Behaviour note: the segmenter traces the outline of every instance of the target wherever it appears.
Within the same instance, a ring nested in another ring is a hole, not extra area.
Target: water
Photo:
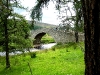
[[[49,44],[45,44],[41,45],[41,49],[31,48],[30,51],[31,52],[38,51],[44,49],[48,49],[54,46],[55,45],[57,44],[55,43],[51,43]],[[16,51],[14,52],[10,52],[9,55],[13,55],[22,54],[24,52],[20,51]],[[6,52],[0,52],[0,56],[5,56]],[[28,51],[25,49],[25,52],[24,53],[30,52]]]
[[[43,50],[44,49],[48,49],[54,46],[55,45],[57,44],[55,43],[49,43],[51,44],[46,44],[42,45]]]

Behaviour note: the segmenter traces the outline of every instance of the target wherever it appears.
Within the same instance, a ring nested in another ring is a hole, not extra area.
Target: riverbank
[[[10,56],[11,68],[6,70],[5,67],[5,57],[0,57],[0,75],[33,75],[31,74],[36,75],[84,75],[84,52],[82,52],[82,51],[78,45],[78,44],[67,45],[67,44],[65,45],[58,45],[49,50],[45,50],[36,52],[36,57],[32,58],[31,58],[30,54],[20,55],[14,56]]]
[[[29,53],[30,50],[30,52],[34,52],[42,50],[49,49],[53,47],[53,46],[57,44],[55,43],[52,43],[48,44],[42,44],[40,49],[34,48],[30,48],[29,51],[27,50],[25,48],[24,53]],[[13,55],[22,54],[24,52],[21,51],[13,51],[15,52],[10,52],[9,55]],[[6,54],[6,52],[0,52],[0,56],[5,56]]]

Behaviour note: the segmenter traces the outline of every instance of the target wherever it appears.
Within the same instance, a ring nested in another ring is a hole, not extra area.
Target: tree
[[[82,12],[82,8],[81,1],[79,0],[77,0],[73,2],[75,13],[76,11],[76,16],[74,17],[76,17],[74,21],[75,21],[74,30],[75,30],[75,34],[76,42],[80,41],[78,39],[78,32],[83,32],[83,23],[82,18],[83,20]]]
[[[10,50],[14,49],[12,50],[21,49],[19,50],[24,49],[30,47],[32,47],[31,42],[31,40],[29,38],[30,34],[30,30],[28,22],[25,20],[23,16],[16,13],[13,13],[12,16],[12,18],[8,19],[8,24],[9,38],[9,46]]]
[[[65,27],[69,27],[65,29],[73,30],[75,32],[75,36],[76,42],[80,41],[78,39],[78,32],[83,32],[83,23],[82,18],[83,20],[82,15],[82,10],[81,1],[77,0],[76,1],[72,0],[68,1],[70,0],[61,0],[59,5],[58,3],[56,6],[57,10],[62,14],[60,15],[59,13],[60,17],[61,21],[62,19],[61,24],[65,26]],[[66,15],[61,15],[64,14]]]
[[[8,32],[7,19],[9,16],[11,12],[9,9],[9,0],[5,0],[7,1],[2,1],[2,4],[5,4],[1,6],[4,8],[2,8],[3,12],[4,13],[2,18],[3,22],[4,30],[4,36],[5,42],[4,40],[5,47],[4,48],[6,52],[6,68],[9,68],[10,67],[9,54],[8,41],[9,40],[8,36]],[[2,11],[1,10],[1,12],[2,12]]]
[[[9,55],[10,50],[16,49],[20,49],[28,47],[31,47],[28,45],[32,45],[29,43],[32,42],[28,39],[29,33],[29,29],[28,25],[29,26],[25,19],[24,18],[24,17],[13,12],[13,7],[17,7],[22,8],[18,3],[17,0],[1,0],[0,5],[0,28],[1,26],[0,31],[1,31],[0,36],[1,36],[0,43],[2,43],[0,46],[2,47],[0,47],[2,50],[3,48],[5,52],[6,50],[6,68],[10,68],[10,64]]]
[[[85,40],[85,75],[96,75],[100,74],[100,33],[97,32],[100,32],[100,0],[80,0],[82,5],[82,10],[83,14],[82,12],[84,19],[84,24]],[[47,4],[50,0],[37,0],[37,4],[33,9],[31,16],[35,18],[39,17],[37,18],[40,18],[41,17],[41,13],[40,13],[42,9],[42,8],[44,5],[48,5]],[[57,3],[60,4],[60,2],[63,0],[56,0]],[[75,2],[78,0],[74,0]],[[40,14],[40,17],[37,16],[39,16]]]

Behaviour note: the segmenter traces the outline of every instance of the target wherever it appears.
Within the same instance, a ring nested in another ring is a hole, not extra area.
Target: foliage
[[[46,34],[42,37],[41,42],[42,43],[54,43],[55,41],[50,35]]]
[[[29,26],[27,22],[24,18],[23,16],[13,12],[13,7],[16,7],[22,9],[26,9],[20,5],[17,1],[13,0],[12,2],[9,2],[9,6],[8,6],[11,10],[12,11],[8,10],[10,11],[9,17],[6,19],[8,20],[7,23],[8,34],[9,42],[9,47],[10,49],[15,48],[22,48],[23,46],[26,47],[30,47],[31,45],[31,40],[29,40],[28,36],[29,38],[29,29],[30,31]],[[2,16],[4,16],[4,13],[8,12],[6,8],[5,11],[3,7],[4,7],[4,5],[3,0],[0,5],[2,6],[2,9],[0,9],[4,11],[1,12],[0,13],[2,14],[0,17],[0,22],[1,20],[0,24],[1,22],[0,26],[1,25],[0,33],[1,31],[0,36],[1,36],[0,43],[0,47],[3,47],[4,45],[4,25],[3,27],[4,23],[3,18]],[[6,1],[5,2],[6,4]]]
[[[8,20],[8,27],[9,41],[9,49],[13,49],[22,48],[32,47],[31,43],[32,43],[30,39],[29,38],[29,33],[30,35],[29,30],[29,26],[27,22],[24,18],[23,16],[19,15],[16,13],[11,15],[14,17],[9,19]],[[3,47],[4,41],[2,38],[4,37],[1,35],[0,36],[1,36],[1,40],[0,40],[2,44],[1,43],[1,47]],[[17,18],[19,19],[15,19],[15,17]],[[3,33],[2,29],[1,32]],[[3,30],[3,27],[2,28]]]
[[[77,0],[73,3],[74,7],[73,7],[75,12],[76,12],[75,25],[74,30],[76,31],[83,32],[84,28],[83,30],[84,27],[83,22],[83,18],[82,5],[80,0]]]
[[[83,42],[76,43],[76,42],[69,42],[65,44],[57,43],[58,44],[52,47],[52,48],[55,48],[55,49],[62,49],[62,48],[66,48],[67,49],[72,47],[73,49],[77,50],[77,48],[80,48],[81,49],[81,47],[84,48],[84,43]],[[80,46],[82,46],[80,47]]]
[[[34,26],[30,26],[30,29],[33,30],[41,29],[43,27],[35,25]]]
[[[78,32],[83,32],[83,23],[82,10],[81,1],[79,0],[73,0],[75,1],[71,0],[57,0],[53,2],[56,2],[55,6],[57,11],[58,9],[59,12],[59,19],[61,19],[61,23],[60,24],[59,23],[60,27],[64,26],[64,29],[77,31]],[[33,19],[40,20],[42,19],[42,9],[44,6],[48,6],[48,4],[50,0],[42,0],[44,1],[38,0],[40,1],[37,0],[37,4],[36,5],[32,10],[31,16]],[[71,7],[73,8],[70,8],[70,4],[74,5],[72,6]],[[73,12],[74,10],[74,14]]]
[[[81,1],[79,0],[73,0],[75,1],[69,0],[61,0],[59,1],[61,2],[56,4],[56,8],[59,12],[59,19],[61,19],[61,23],[58,25],[63,26],[65,27],[65,29],[70,30],[72,30],[76,32],[83,32],[83,22],[82,9]]]
[[[36,52],[32,52],[34,53],[31,53],[31,58],[36,58]]]
[[[9,55],[9,51],[14,49],[14,50],[18,49],[22,49],[28,47],[32,46],[31,45],[31,41],[28,37],[29,37],[29,29],[28,24],[24,18],[23,16],[19,15],[13,11],[14,7],[20,8],[24,8],[20,5],[19,4],[17,0],[11,0],[13,1],[9,0],[1,0],[0,3],[0,28],[1,26],[0,31],[1,32],[0,35],[1,39],[0,40],[0,51],[3,50],[1,51],[6,51],[6,68],[9,68],[10,66]],[[28,45],[29,43],[30,45]]]
[[[51,0],[37,0],[36,4],[37,2],[37,5],[32,9],[31,16],[34,21],[34,19],[41,20],[42,18],[42,7],[44,7],[44,3],[46,5],[48,5],[48,2]]]
[[[9,24],[13,27],[14,27],[11,31],[12,34],[10,35],[11,41],[11,42],[15,43],[18,47],[16,48],[20,48],[25,47],[23,48],[31,47],[31,40],[29,38],[29,33],[30,35],[29,29],[30,31],[29,26],[27,22],[24,18],[23,16],[17,14],[16,18],[19,18],[19,19],[14,20],[13,18],[11,22],[12,24]],[[14,24],[15,22],[15,25],[12,25]],[[15,15],[15,14],[14,13],[14,15]],[[19,17],[17,17],[17,16],[18,16]],[[12,21],[13,21],[14,22],[12,22]],[[13,31],[14,31],[14,32],[13,33]]]

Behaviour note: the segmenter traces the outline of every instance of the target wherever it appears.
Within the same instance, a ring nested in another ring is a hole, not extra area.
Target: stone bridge
[[[40,22],[35,22],[35,23],[34,27],[38,26],[39,28],[40,29],[32,30],[31,31],[31,38],[35,40],[34,41],[33,43],[38,44],[36,43],[41,43],[41,38],[46,34],[50,35],[53,39],[54,37],[55,42],[58,43],[62,43],[71,42],[75,42],[75,35],[73,34],[76,34],[72,31],[69,32],[69,31],[64,28],[66,27],[63,28],[62,26],[62,28],[56,25],[49,24]],[[79,41],[83,41],[84,39],[84,35],[83,34],[79,34]],[[31,21],[29,21],[29,24],[31,24]]]
[[[34,42],[36,44],[41,42],[41,38],[46,34],[50,35],[50,37],[51,35],[53,39],[54,37],[55,42],[58,43],[62,43],[71,42],[75,42],[75,37],[74,32],[69,32],[65,30],[59,30],[55,28],[41,28],[43,29],[32,30],[31,33],[31,38],[35,39]],[[84,39],[83,34],[81,35],[79,35],[79,41],[83,41]]]

